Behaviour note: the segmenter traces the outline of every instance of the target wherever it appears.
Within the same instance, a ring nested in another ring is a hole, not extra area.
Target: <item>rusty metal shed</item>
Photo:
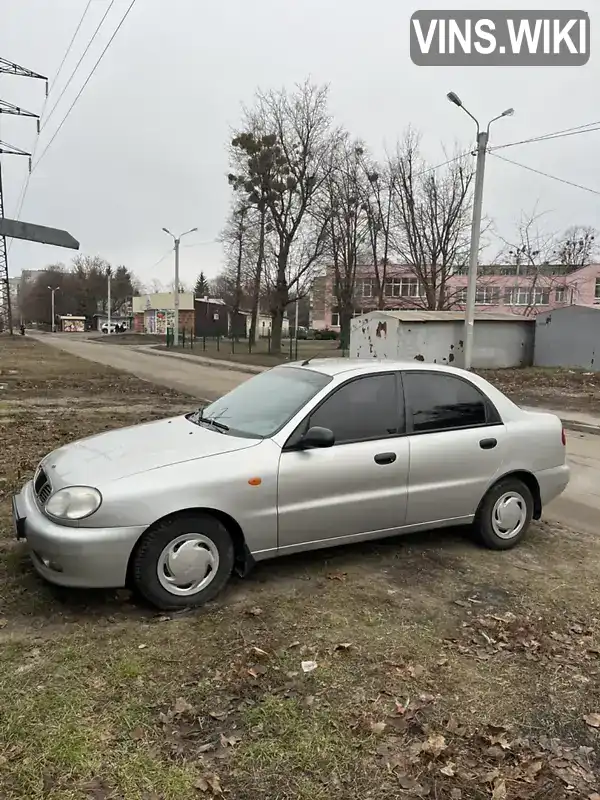
[[[352,320],[350,346],[350,356],[388,359],[417,360],[463,366],[464,313],[456,311],[407,311],[373,311]],[[535,319],[507,314],[480,313],[475,316],[472,366],[476,368],[506,368],[530,366],[533,361],[535,330]]]

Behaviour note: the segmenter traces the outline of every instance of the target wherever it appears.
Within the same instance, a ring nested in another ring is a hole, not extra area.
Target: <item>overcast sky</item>
[[[213,243],[223,226],[229,206],[226,149],[230,128],[239,120],[241,102],[250,103],[255,87],[291,87],[307,78],[331,85],[331,110],[336,119],[380,154],[411,124],[422,132],[424,155],[435,164],[444,159],[444,148],[470,147],[474,134],[472,120],[445,99],[452,89],[482,122],[513,105],[516,114],[494,124],[491,144],[500,144],[600,120],[600,4],[582,1],[508,3],[495,0],[408,3],[401,0],[287,0],[231,0],[210,3],[199,0],[138,0],[53,144],[32,175],[21,216],[23,220],[65,228],[81,241],[81,250],[129,267],[145,283],[171,280],[172,260],[167,254],[170,244],[163,225],[177,233],[197,225],[199,231],[186,239],[186,244],[210,243],[181,249],[182,278],[191,283],[201,269],[212,278],[222,263],[221,245]],[[438,68],[413,66],[409,54],[409,19],[415,9],[519,9],[569,8],[587,10],[591,17],[592,55],[587,66],[571,68]],[[483,209],[503,236],[509,237],[520,214],[538,206],[550,231],[581,223],[600,227],[600,197],[553,181],[489,157]],[[55,74],[88,0],[2,0],[0,56],[51,77]],[[600,191],[600,132],[510,148],[505,155],[530,166]],[[116,0],[103,29],[40,137],[36,155],[42,152],[130,2]],[[14,241],[10,253],[10,274],[71,258],[69,251]],[[45,107],[48,114],[110,1],[93,0],[75,46]],[[43,86],[36,81],[0,75],[0,98],[39,113],[44,101]],[[3,156],[6,215],[13,216],[27,171],[26,159]],[[35,124],[29,120],[1,115],[0,138],[29,151],[35,146]]]

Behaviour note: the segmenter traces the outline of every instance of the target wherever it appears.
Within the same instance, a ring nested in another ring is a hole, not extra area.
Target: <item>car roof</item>
[[[334,377],[344,373],[352,372],[356,374],[387,371],[417,371],[423,369],[461,375],[465,374],[464,370],[444,364],[431,363],[413,360],[407,361],[388,359],[354,358],[316,358],[305,361],[290,362],[279,366],[283,368],[301,368],[318,372],[328,376]]]

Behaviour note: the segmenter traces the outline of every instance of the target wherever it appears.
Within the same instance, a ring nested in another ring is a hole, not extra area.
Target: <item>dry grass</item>
[[[289,558],[259,566],[247,580],[234,580],[219,600],[200,612],[160,616],[135,605],[126,592],[82,593],[55,590],[38,580],[12,536],[8,499],[44,453],[71,438],[188,408],[186,398],[34,342],[0,341],[0,429],[4,446],[0,485],[0,796],[5,800],[118,800],[186,800],[223,793],[237,800],[309,800],[399,797],[462,798],[585,798],[600,789],[596,756],[600,736],[583,718],[600,710],[600,596],[597,590],[600,544],[597,538],[546,524],[536,525],[527,541],[513,553],[494,554],[475,547],[466,532],[437,533]],[[317,670],[304,674],[301,661],[316,660]]]

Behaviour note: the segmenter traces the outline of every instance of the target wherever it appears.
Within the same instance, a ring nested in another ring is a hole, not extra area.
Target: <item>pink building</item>
[[[530,315],[569,305],[600,306],[600,263],[578,268],[550,265],[531,269],[525,266],[503,265],[480,266],[476,298],[478,311],[500,313]],[[426,309],[423,286],[409,266],[388,265],[384,290],[386,310]],[[335,278],[333,270],[328,269],[325,274],[313,281],[311,323],[312,328],[339,330],[339,315],[334,288]],[[375,309],[377,305],[375,271],[369,266],[357,268],[354,317]],[[457,270],[447,281],[446,308],[453,310],[464,310],[468,282],[466,270]]]

